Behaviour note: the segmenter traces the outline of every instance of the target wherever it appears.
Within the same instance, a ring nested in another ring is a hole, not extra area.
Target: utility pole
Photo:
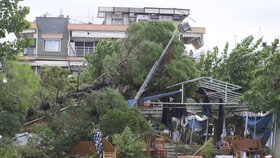
[[[140,88],[137,93],[132,104],[132,106],[135,106],[137,104],[138,100],[142,94],[145,90],[145,89],[152,78],[154,74],[157,70],[163,58],[167,52],[168,49],[174,38],[177,33],[177,29],[176,31],[174,31],[172,36],[162,53],[157,61],[156,61],[146,77]],[[178,29],[181,33],[188,31],[186,30],[191,30],[191,28],[188,23],[189,22],[181,22],[183,23],[179,24]]]
[[[81,68],[79,67],[77,79],[76,91],[78,92],[79,90],[80,78]]]

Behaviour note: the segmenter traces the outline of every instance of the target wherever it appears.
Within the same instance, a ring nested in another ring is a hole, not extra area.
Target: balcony
[[[22,56],[36,56],[36,49],[34,48],[25,48],[23,54],[22,52]]]
[[[93,55],[95,51],[95,47],[85,46],[69,46],[69,56],[72,57],[85,57],[87,55]]]
[[[20,60],[24,60],[22,61],[27,60],[35,60],[37,55],[36,53],[36,49],[34,48],[25,48],[23,53],[20,54],[19,59]]]

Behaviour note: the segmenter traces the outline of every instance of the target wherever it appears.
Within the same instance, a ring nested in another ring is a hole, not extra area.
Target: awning
[[[22,31],[23,34],[28,33],[35,33],[37,31],[34,29],[27,29]]]
[[[186,44],[191,44],[193,45],[195,49],[197,49],[201,48],[204,44],[203,35],[198,33],[183,33],[185,34],[181,34],[181,40]]]
[[[41,38],[46,39],[62,39],[63,38],[63,34],[41,34]]]
[[[126,32],[121,32],[117,31],[115,32],[111,31],[113,32],[103,31],[72,31],[72,37],[85,38],[127,38]]]
[[[199,33],[198,33],[184,32],[186,33],[182,33],[181,36],[184,37],[199,37],[197,38],[201,37],[201,39],[203,35]]]
[[[30,61],[28,63],[32,66],[44,66],[42,65],[55,66],[65,67],[74,66],[83,66],[83,61],[52,61],[48,60],[50,61],[44,60],[46,61],[35,60],[37,61],[32,61],[34,62]]]

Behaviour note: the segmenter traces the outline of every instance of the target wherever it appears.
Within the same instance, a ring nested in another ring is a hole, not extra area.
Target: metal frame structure
[[[220,104],[227,106],[236,107],[240,106],[239,99],[241,93],[235,91],[239,90],[243,87],[236,85],[209,77],[200,77],[193,79],[178,83],[174,85],[168,86],[167,88],[177,87],[181,86],[181,95],[182,99],[180,104],[193,105],[202,105],[206,103],[184,103],[184,86],[185,84],[197,82],[200,88],[205,88],[211,91],[207,93],[207,95],[211,101],[210,105],[211,104],[216,105],[222,105]],[[223,99],[224,103],[219,103],[219,99]],[[240,105],[243,106],[244,108],[244,105]],[[174,103],[177,104],[179,103]]]
[[[187,108],[187,106],[200,110],[202,106],[207,105],[211,105],[212,109],[217,111],[219,107],[216,105],[222,105],[227,108],[231,108],[233,110],[241,109],[247,111],[247,109],[246,105],[243,105],[239,103],[239,98],[241,95],[241,93],[235,91],[239,90],[243,87],[236,85],[209,77],[200,77],[190,80],[189,80],[172,85],[166,88],[182,87],[181,88],[181,102],[150,102],[148,103],[160,106],[163,108]],[[193,82],[197,82],[199,88],[203,88],[207,89],[206,94],[209,98],[210,99],[210,103],[188,103],[184,102],[184,88],[185,84],[191,83],[195,83]],[[221,136],[223,141],[223,139],[226,135],[225,122],[225,117],[223,120],[223,131]],[[210,126],[209,125],[209,119],[211,118],[207,118],[207,120],[206,127]],[[223,103],[220,102],[220,99],[223,99]],[[207,127],[206,129],[206,133],[208,133],[208,129]],[[207,136],[206,134],[205,140],[206,141],[207,140]],[[185,106],[179,106],[181,105],[187,105]],[[192,138],[192,133],[191,135],[191,140]]]

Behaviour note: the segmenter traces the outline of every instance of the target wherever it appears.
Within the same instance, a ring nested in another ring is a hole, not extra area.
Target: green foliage
[[[113,143],[114,143],[119,157],[126,158],[132,158],[143,157],[143,155],[141,155],[141,149],[143,149],[145,145],[144,142],[140,141],[138,137],[133,133],[129,127],[126,127],[121,134],[117,134],[113,135]]]
[[[71,84],[71,82],[70,82],[72,79],[68,77],[70,74],[69,70],[61,67],[54,67],[46,66],[42,66],[40,74],[41,80],[41,89],[40,94],[41,102],[43,103],[48,102],[54,106],[56,101],[57,101],[58,97],[63,95],[67,93],[67,91],[75,89],[75,84]]]
[[[18,0],[2,0],[0,3],[0,39],[5,38],[7,34],[12,33],[18,34],[19,33],[25,29],[27,29],[30,25],[28,21],[24,19],[29,12],[29,8],[25,7],[22,7],[18,5]],[[0,53],[1,51],[0,57],[0,61],[10,60],[12,59],[16,59],[17,54],[23,51],[23,48],[30,42],[19,40],[18,41],[12,42],[5,42],[1,43],[0,48]]]
[[[3,110],[6,110],[12,112],[26,112],[27,109],[31,106],[37,103],[38,103],[36,99],[37,98],[34,98],[35,93],[38,91],[39,87],[39,80],[38,76],[34,73],[29,65],[25,64],[20,64],[16,62],[11,62],[9,63],[4,63],[3,66],[3,72],[1,75],[7,79],[7,83],[0,82],[0,86],[2,87],[0,90],[0,105]]]
[[[250,82],[254,79],[255,75],[255,70],[258,69],[258,60],[259,62],[258,55],[260,52],[257,50],[260,46],[262,38],[258,39],[255,43],[253,36],[248,36],[240,43],[228,54],[228,45],[227,43],[223,51],[220,55],[218,47],[214,47],[213,51],[208,51],[206,54],[202,54],[198,67],[201,71],[203,76],[207,76],[211,77],[232,83],[238,85],[242,87],[244,91],[248,90],[250,87]]]
[[[160,73],[162,75],[158,75],[152,80],[158,80],[156,81],[159,88],[160,89],[165,89],[166,87],[171,85],[177,83],[195,78],[197,78],[199,73],[199,71],[195,68],[194,63],[190,58],[186,57],[183,57],[185,58],[171,60],[169,64],[166,64]],[[189,84],[187,88],[185,88],[186,92],[185,93],[186,95],[191,96],[190,93],[191,95],[193,91],[196,90],[195,84]]]
[[[117,89],[126,97],[131,97],[135,95],[155,62],[159,57],[170,39],[175,29],[174,25],[169,22],[150,21],[146,22],[134,23],[129,26],[128,33],[128,38],[124,43],[121,41],[103,41],[97,45],[97,50],[103,51],[102,56],[98,51],[93,57],[88,59],[89,67],[88,66],[89,71],[96,72],[98,69],[98,75],[92,76],[96,77],[105,72],[112,76],[112,87]],[[182,56],[185,46],[178,38],[174,38],[168,50],[168,51],[155,75],[148,86],[150,93],[161,91],[168,85],[178,82],[197,77],[198,76],[198,72],[194,65],[193,61],[190,58]],[[110,48],[108,52],[106,48]]]
[[[0,157],[3,158],[20,158],[21,156],[18,152],[16,147],[15,147],[11,145],[7,145],[5,146],[1,146],[0,149]]]
[[[110,56],[113,54],[119,54],[122,42],[120,41],[103,40],[97,43],[96,50],[93,56],[88,56],[86,57],[88,66],[83,73],[82,78],[86,81],[91,81],[95,79],[105,72],[104,65],[105,65],[104,60],[107,57],[105,56]]]
[[[166,125],[161,123],[158,128],[161,132],[162,131],[166,129]]]
[[[91,117],[92,115],[93,121],[97,124],[98,124],[101,117],[101,116],[106,114],[108,110],[117,109],[123,111],[129,108],[123,96],[119,93],[116,91],[110,88],[106,88],[98,91],[95,91],[85,99],[84,103],[87,104],[83,106],[85,106],[85,110]]]
[[[110,88],[106,88],[101,90],[93,92],[88,98],[84,100],[84,105],[82,105],[83,110],[84,114],[83,115],[87,114],[92,121],[96,124],[100,124],[101,129],[104,135],[111,135],[117,133],[121,133],[126,126],[129,126],[132,130],[132,131],[136,133],[140,133],[144,131],[149,129],[149,125],[138,110],[133,108],[129,108],[123,96],[115,90]]]
[[[106,88],[88,95],[86,99],[82,100],[78,107],[74,106],[78,103],[71,101],[67,102],[68,109],[62,113],[57,113],[47,116],[46,124],[35,125],[32,131],[40,138],[37,142],[38,146],[36,149],[28,148],[25,153],[22,152],[23,155],[36,155],[39,150],[43,156],[54,157],[69,157],[71,147],[77,142],[81,140],[93,140],[93,133],[92,122],[93,122],[100,127],[104,135],[110,134],[121,133],[126,126],[130,126],[134,132],[138,134],[150,128],[146,120],[142,116],[137,109],[132,109],[128,107],[123,97],[116,91],[109,88]],[[111,117],[111,113],[117,111],[117,116],[113,115],[113,120]],[[36,143],[29,145],[36,145]]]
[[[32,132],[37,134],[37,136],[42,140],[38,143],[40,143],[40,145],[45,146],[51,147],[50,146],[55,139],[55,133],[46,125],[48,124],[36,124],[32,126]]]
[[[24,124],[24,114],[14,113],[2,110],[1,112],[0,110],[0,131],[1,135],[8,136],[15,136],[13,135],[20,131],[20,127],[21,129],[23,122]]]
[[[41,150],[42,154],[48,155],[47,156],[56,158],[62,157],[66,157],[70,156],[70,150],[73,145],[77,142],[81,140],[91,140],[90,133],[91,135],[92,131],[91,126],[92,126],[90,121],[81,119],[80,116],[72,117],[70,116],[74,114],[75,113],[69,113],[66,112],[59,114],[49,118],[48,123],[49,124],[41,124],[34,126],[32,130],[40,139],[37,140],[38,147],[39,149],[37,150]],[[38,151],[34,150],[36,151],[30,151],[30,153],[35,152],[35,153]]]
[[[6,137],[2,137],[4,138],[1,138],[0,145],[0,157],[3,158],[21,158],[21,154],[18,151],[16,146],[12,145],[12,139]]]
[[[255,71],[256,76],[257,77],[252,80],[250,90],[245,93],[243,97],[245,97],[243,99],[248,102],[250,109],[255,112],[266,111],[264,112],[269,111],[273,113],[280,114],[278,108],[279,110],[280,102],[280,67],[280,55],[279,50],[275,50],[279,45],[279,40],[275,40],[272,44],[272,45],[267,47],[262,50],[265,54],[267,56],[262,56],[264,57],[265,65],[261,66],[258,70]]]
[[[204,143],[204,147],[201,149],[200,154],[202,156],[205,158],[213,158],[215,154],[215,145],[213,143],[213,139],[209,139]]]
[[[0,110],[1,116],[0,130],[2,135],[12,135],[16,133],[20,129],[22,124],[25,120],[26,113],[29,107],[36,105],[38,101],[35,96],[39,89],[39,81],[38,77],[32,70],[29,65],[25,64],[21,64],[14,62],[4,62],[3,65],[3,69],[0,74],[1,81],[5,77],[7,81],[6,83],[0,82],[1,89],[0,90]]]
[[[44,147],[40,145],[40,138],[38,137],[33,137],[28,139],[28,143],[26,145],[20,146],[17,147],[17,151],[23,156],[21,157],[28,158],[35,158],[39,157],[41,158],[45,158],[49,157],[47,155],[47,148],[44,148]]]
[[[228,46],[227,44],[223,52],[220,56],[218,48],[215,47],[213,51],[209,51],[205,54],[202,55],[200,62],[198,66],[204,76],[208,76],[242,86],[243,95],[241,99],[244,102],[248,104],[250,111],[257,112],[265,112],[269,111],[273,113],[280,114],[278,109],[280,100],[279,93],[280,95],[280,90],[279,86],[280,80],[279,76],[280,76],[279,70],[280,70],[279,40],[277,39],[269,45],[265,47],[261,47],[262,37],[255,42],[253,36],[249,36],[246,38],[233,49],[229,55],[228,52]],[[261,61],[265,63],[264,65],[260,65]]]
[[[121,133],[125,128],[126,127],[130,127],[130,128],[133,132],[139,134],[148,131],[150,127],[149,126],[147,122],[140,112],[136,109],[134,108],[130,108],[132,109],[127,109],[123,111],[116,109],[108,110],[107,113],[102,116],[100,122],[101,130],[103,131],[104,135],[111,135],[117,133]]]
[[[183,155],[192,155],[201,148],[201,145],[195,144],[197,143],[193,143],[188,146],[185,146],[185,144],[176,144],[175,147],[175,152],[180,153]]]

